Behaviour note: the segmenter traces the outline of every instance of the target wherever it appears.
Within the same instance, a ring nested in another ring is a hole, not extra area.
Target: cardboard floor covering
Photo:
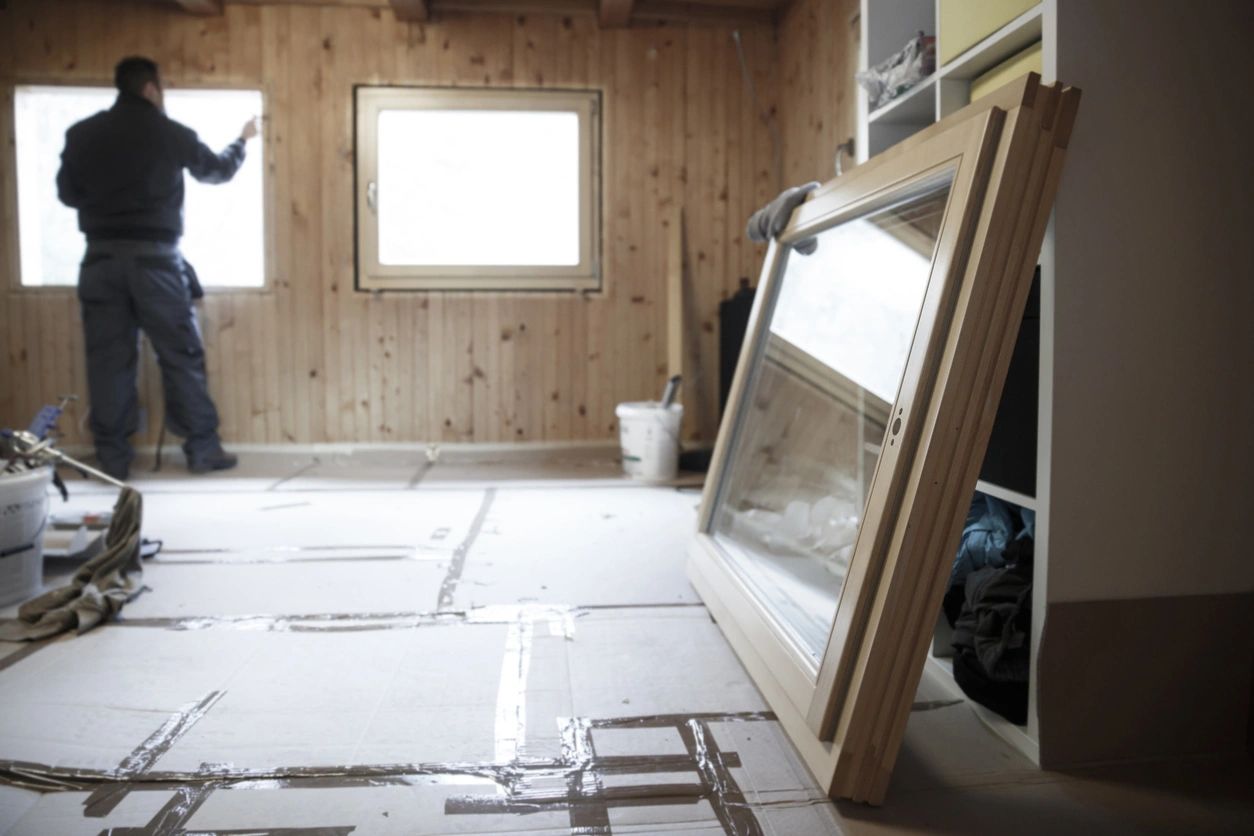
[[[0,660],[0,763],[8,785],[0,795],[0,825],[17,834],[72,833],[745,833],[834,832],[831,809],[810,784],[756,691],[685,580],[681,564],[699,496],[691,491],[635,486],[583,462],[564,467],[547,487],[536,477],[482,481],[485,474],[525,475],[490,462],[426,485],[409,462],[365,462],[342,457],[328,462],[283,461],[284,476],[247,470],[207,481],[158,476],[146,492],[146,536],[163,539],[164,551],[145,565],[146,591],[107,627]],[[108,501],[106,493],[78,490],[69,508],[93,509]]]
[[[145,566],[146,591],[114,622],[87,634],[33,646],[0,644],[0,834],[427,834],[818,836],[837,833],[940,832],[1222,832],[1249,821],[1250,806],[1217,805],[1180,790],[1242,781],[1249,771],[1194,769],[1186,776],[1102,774],[1081,779],[1041,771],[987,731],[951,687],[925,672],[887,804],[881,809],[831,804],[822,796],[687,581],[682,568],[700,494],[681,486],[643,487],[624,480],[610,464],[587,455],[556,462],[436,458],[413,452],[246,455],[239,471],[189,478],[173,462],[163,474],[137,479],[146,499],[145,536],[164,540],[165,550]],[[98,510],[112,502],[109,492],[71,480],[71,509]],[[68,570],[57,561],[45,579]]]

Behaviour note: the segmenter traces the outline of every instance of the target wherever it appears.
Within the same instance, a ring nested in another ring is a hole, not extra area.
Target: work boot
[[[221,447],[217,448],[203,455],[196,456],[188,460],[188,470],[195,474],[204,474],[214,471],[233,469],[238,463],[238,457],[225,451]]]

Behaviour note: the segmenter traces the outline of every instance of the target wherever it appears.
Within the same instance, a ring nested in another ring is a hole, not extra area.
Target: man
[[[167,426],[183,439],[188,469],[197,474],[234,467],[238,459],[223,450],[218,433],[218,414],[208,391],[202,340],[191,300],[201,292],[196,277],[180,256],[178,242],[183,230],[184,169],[202,183],[224,183],[232,178],[243,162],[246,142],[258,134],[257,118],[247,121],[239,138],[218,155],[200,142],[194,131],[165,116],[158,66],[148,58],[128,57],[117,65],[114,76],[119,95],[113,106],[69,128],[57,182],[60,201],[77,210],[79,226],[88,241],[77,284],[86,344],[91,428],[100,465],[108,474],[125,481],[134,454],[128,438],[138,430],[138,398],[136,388],[138,329],[142,329],[156,350],[162,375]]]

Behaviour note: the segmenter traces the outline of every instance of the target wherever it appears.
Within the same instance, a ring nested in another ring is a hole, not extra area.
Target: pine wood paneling
[[[789,186],[813,180],[824,182],[834,176],[834,159],[837,146],[856,135],[856,90],[854,76],[857,69],[859,42],[859,0],[795,0],[786,10],[779,24],[778,51],[782,78],[779,101],[784,162],[784,180]],[[843,161],[846,171],[854,165],[847,157]]]
[[[23,423],[42,401],[63,390],[86,394],[77,306],[72,290],[18,290],[11,112],[11,85],[25,81],[107,82],[118,57],[137,52],[157,59],[169,84],[261,87],[267,99],[264,143],[248,150],[266,155],[271,279],[265,292],[211,293],[202,310],[211,384],[228,442],[475,441],[609,439],[616,433],[615,404],[657,396],[665,379],[666,212],[685,207],[690,311],[686,329],[695,356],[684,391],[688,437],[712,439],[716,428],[716,304],[736,289],[738,276],[756,276],[763,251],[742,238],[743,219],[776,190],[769,133],[746,99],[729,26],[685,24],[601,31],[594,16],[452,15],[435,23],[400,23],[386,8],[228,4],[220,17],[196,18],[161,5],[11,0],[0,14],[0,135],[5,141],[0,180],[0,322],[4,325],[0,423]],[[352,87],[373,84],[595,88],[603,91],[604,288],[597,294],[358,293],[354,291]],[[764,106],[775,102],[774,29],[765,25],[739,27]],[[154,440],[161,415],[159,373],[149,354],[143,363],[141,396],[150,420],[145,440]],[[65,426],[72,441],[86,440],[76,427],[84,407]]]

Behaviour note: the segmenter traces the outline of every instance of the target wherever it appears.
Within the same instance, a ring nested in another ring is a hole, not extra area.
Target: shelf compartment
[[[935,98],[934,93],[937,76],[935,73],[923,79],[911,89],[869,114],[868,121],[870,125],[910,125],[925,126],[935,121]]]
[[[959,80],[970,81],[1015,55],[1042,38],[1043,24],[1043,10],[1040,4],[1013,20],[951,61],[941,67],[937,74],[942,80]]]
[[[1024,755],[1035,764],[1040,765],[1040,744],[1028,728],[1014,724],[987,708],[968,698],[954,680],[952,660],[929,654],[927,664],[936,672],[937,677],[955,698],[963,699],[980,721],[994,734]]]

